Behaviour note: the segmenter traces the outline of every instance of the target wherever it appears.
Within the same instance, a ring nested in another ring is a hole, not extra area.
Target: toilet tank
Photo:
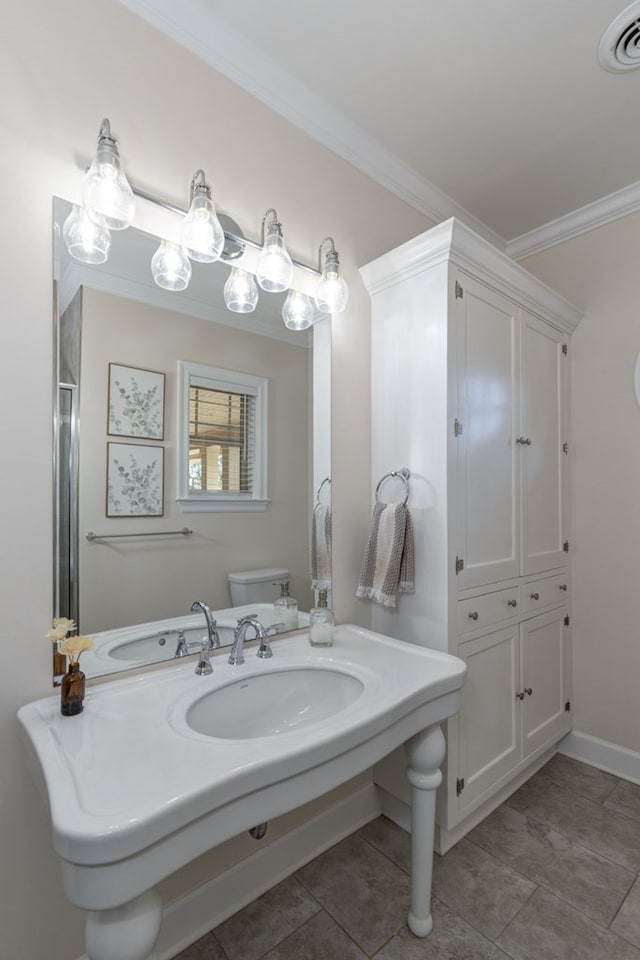
[[[232,606],[240,606],[253,603],[267,603],[275,601],[281,594],[280,584],[290,580],[290,571],[283,568],[261,568],[247,571],[241,571],[228,574]]]

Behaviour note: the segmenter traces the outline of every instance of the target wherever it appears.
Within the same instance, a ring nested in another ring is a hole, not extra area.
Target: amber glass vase
[[[63,676],[61,683],[61,713],[65,716],[71,716],[76,715],[82,712],[85,693],[85,674],[79,669],[79,662],[70,661],[67,671]]]

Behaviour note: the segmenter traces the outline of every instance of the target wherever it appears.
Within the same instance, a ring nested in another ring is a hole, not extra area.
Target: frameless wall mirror
[[[318,490],[330,473],[330,317],[320,317],[308,331],[289,331],[282,322],[283,294],[261,293],[255,312],[240,314],[227,311],[222,290],[232,268],[228,263],[193,264],[192,282],[184,292],[167,292],[154,284],[149,266],[159,240],[134,229],[114,233],[108,263],[93,267],[70,258],[60,236],[71,207],[65,200],[53,200],[55,357],[54,396],[55,505],[54,616],[68,616],[97,641],[94,650],[83,654],[82,667],[88,676],[111,673],[195,651],[207,630],[203,614],[190,611],[194,601],[204,601],[217,617],[221,641],[230,642],[237,617],[250,610],[279,630],[272,605],[286,579],[301,611],[300,626],[315,599],[311,586],[311,524]],[[262,570],[264,587],[258,602],[231,596],[232,583],[247,583],[246,572]],[[180,498],[179,477],[191,478],[191,497]],[[185,403],[179,388],[186,369],[192,390]],[[216,371],[216,383],[197,379],[204,368]],[[218,509],[201,509],[199,499],[224,505]],[[198,484],[214,492],[198,497]],[[322,500],[330,496],[330,484],[323,484]],[[261,496],[247,495],[253,483]],[[257,424],[258,411],[264,411],[264,423]]]

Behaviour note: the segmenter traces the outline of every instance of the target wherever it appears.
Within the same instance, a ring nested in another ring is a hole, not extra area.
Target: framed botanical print
[[[107,443],[107,494],[106,517],[163,516],[164,510],[164,447],[152,445],[117,443]]]
[[[113,363],[109,363],[108,423],[107,434],[134,438],[160,440],[164,440],[164,408],[165,374],[149,370]]]

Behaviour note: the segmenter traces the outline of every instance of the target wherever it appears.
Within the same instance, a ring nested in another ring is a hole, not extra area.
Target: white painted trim
[[[506,254],[516,260],[520,260],[549,248],[640,210],[640,181],[639,181],[595,201],[509,241],[506,246]]]
[[[165,909],[157,949],[157,960],[168,960],[269,889],[335,844],[380,815],[379,801],[374,785],[370,783],[273,842],[262,846],[255,854],[197,888]]]
[[[477,234],[461,221],[452,218],[410,240],[362,267],[359,271],[370,296],[436,265],[448,261],[519,303],[533,313],[540,316],[565,333],[571,333],[579,323],[582,315],[579,310]]]
[[[380,142],[315,93],[216,13],[206,0],[183,0],[178,4],[173,0],[118,0],[121,4],[177,42],[304,132],[328,148],[404,201],[436,222],[454,216],[466,223],[500,249],[505,249],[505,239],[401,160]]]
[[[619,777],[634,783],[640,784],[640,753],[607,741],[573,730],[558,745],[558,752],[564,755],[591,765]]]

